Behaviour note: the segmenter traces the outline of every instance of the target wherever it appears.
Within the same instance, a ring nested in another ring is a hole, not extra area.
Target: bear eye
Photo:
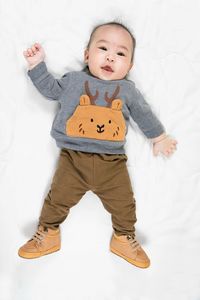
[[[93,118],[91,118],[91,122],[93,122]]]
[[[111,120],[109,120],[109,123],[111,123]]]

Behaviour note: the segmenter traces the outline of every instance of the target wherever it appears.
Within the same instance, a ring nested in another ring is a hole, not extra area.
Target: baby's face
[[[96,30],[89,48],[85,50],[85,63],[87,63],[91,74],[100,79],[107,80],[116,80],[123,79],[128,73],[132,66],[131,60],[133,48],[132,39],[129,33],[123,28],[117,26],[109,25],[104,25]]]

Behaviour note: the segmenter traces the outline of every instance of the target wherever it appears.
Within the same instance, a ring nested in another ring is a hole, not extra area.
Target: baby
[[[85,193],[91,189],[101,200],[104,207],[111,214],[113,233],[110,243],[110,250],[137,267],[146,268],[150,265],[150,260],[135,237],[135,227],[136,220],[135,201],[126,164],[127,158],[124,148],[130,117],[132,117],[146,137],[152,141],[154,155],[161,153],[168,157],[175,151],[177,142],[166,133],[164,128],[132,81],[125,78],[133,65],[133,61],[135,45],[135,38],[128,28],[121,23],[112,22],[96,26],[92,32],[84,54],[85,69],[81,71],[68,72],[60,79],[55,79],[48,71],[44,61],[45,57],[44,50],[40,44],[36,43],[24,52],[24,56],[28,63],[29,70],[28,74],[36,87],[47,99],[59,101],[60,106],[52,126],[51,134],[61,151],[56,171],[48,194],[45,199],[39,220],[38,229],[32,238],[20,248],[18,254],[24,258],[36,258],[59,250],[61,246],[59,225],[63,222],[69,213],[71,207],[78,203]]]

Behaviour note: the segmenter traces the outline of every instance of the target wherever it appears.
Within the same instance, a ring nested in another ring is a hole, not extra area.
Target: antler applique
[[[94,95],[92,95],[89,88],[89,84],[87,80],[85,83],[85,89],[86,93],[89,97],[92,105],[95,105],[95,100],[98,98],[99,92],[100,91],[96,90],[96,94]]]
[[[106,92],[104,98],[105,96],[105,100],[108,104],[107,105],[107,107],[110,107],[112,103],[113,100],[116,99],[117,96],[120,90],[120,86],[118,85],[115,90],[112,96],[110,97],[108,97],[108,92]]]
[[[120,86],[118,85],[115,90],[112,96],[110,98],[108,95],[108,91],[107,93],[106,91],[104,96],[106,103],[107,101],[107,107],[111,107],[112,103],[112,101],[116,99],[118,94],[119,94],[120,88]],[[94,105],[95,105],[95,102],[99,95],[99,91],[97,89],[95,95],[92,95],[92,94],[89,88],[89,84],[87,80],[85,83],[85,90],[87,95],[89,96],[91,104]]]

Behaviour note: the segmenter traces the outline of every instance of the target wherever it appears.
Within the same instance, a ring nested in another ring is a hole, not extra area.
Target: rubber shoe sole
[[[132,259],[126,256],[114,249],[115,248],[110,247],[110,251],[117,255],[121,257],[130,263],[138,267],[143,268],[147,268],[151,265],[150,264],[149,262],[139,262]]]
[[[55,247],[48,249],[48,250],[36,253],[29,253],[22,250],[20,250],[18,251],[18,255],[23,258],[30,259],[32,259],[40,257],[45,255],[50,254],[52,253],[60,250],[60,247],[59,246],[55,246]]]

